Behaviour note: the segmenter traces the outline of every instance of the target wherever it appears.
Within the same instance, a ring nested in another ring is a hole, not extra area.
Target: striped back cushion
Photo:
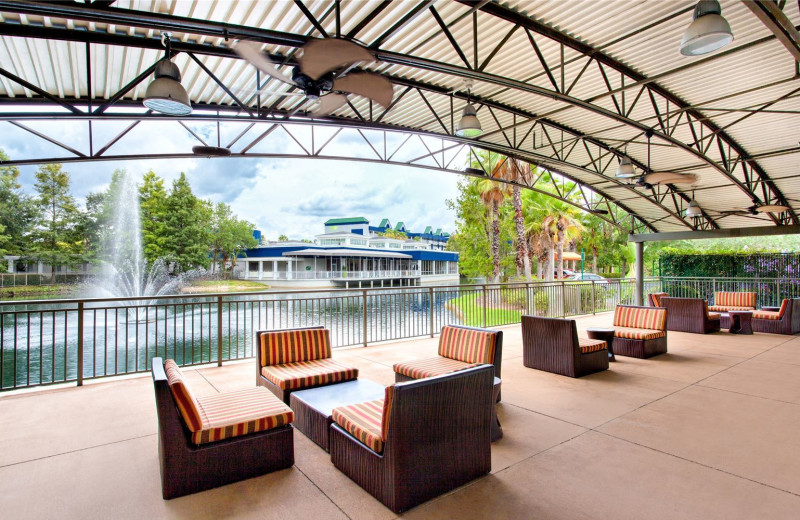
[[[469,363],[479,363],[494,364],[497,333],[489,330],[477,330],[446,326],[441,331],[438,354],[441,356]]]
[[[789,303],[789,299],[783,299],[782,302],[781,306],[778,313],[779,319],[782,318],[785,313]]]
[[[715,306],[725,306],[748,307],[755,307],[756,303],[756,292],[715,292],[714,303]]]
[[[666,318],[666,309],[662,308],[654,308],[632,307],[616,306],[613,325],[616,326],[643,329],[650,329],[665,330]]]
[[[381,429],[381,435],[383,440],[386,441],[387,437],[391,409],[392,405],[394,388],[394,384],[385,387],[385,395],[383,409]]]
[[[261,336],[261,358],[263,366],[275,365],[331,358],[330,335],[328,328],[318,328],[316,329],[303,329],[280,331],[271,331],[263,332]]]
[[[164,368],[167,376],[171,392],[179,410],[186,424],[190,431],[195,432],[200,431],[202,427],[202,422],[197,402],[189,388],[184,382],[181,371],[174,360],[168,359],[164,364]]]
[[[651,293],[651,297],[655,307],[661,307],[661,301],[660,301],[662,297],[668,296],[668,293],[664,292],[659,292],[655,293]]]

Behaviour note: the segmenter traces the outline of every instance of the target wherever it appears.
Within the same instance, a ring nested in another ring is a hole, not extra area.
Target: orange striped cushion
[[[176,362],[169,358],[164,364],[164,369],[167,376],[171,392],[178,408],[186,424],[190,431],[195,432],[200,431],[202,421],[197,400],[194,397],[188,386],[184,383],[182,374]]]
[[[789,300],[784,299],[778,312],[772,311],[767,311],[761,310],[753,312],[753,318],[776,320],[780,320],[785,313],[788,306]]]
[[[224,394],[220,394],[199,398],[198,401],[202,416],[202,429],[193,433],[192,440],[195,444],[203,444],[229,438],[272,429],[291,423],[294,419],[294,412],[271,392],[262,386],[251,389]]]
[[[473,367],[479,365],[476,363],[469,363],[439,356],[438,357],[395,364],[393,368],[395,372],[414,379],[420,379],[449,373]]]
[[[584,338],[579,338],[579,347],[582,354],[594,352],[607,349],[606,341]]]
[[[708,319],[714,320],[718,319],[721,319],[721,314],[716,312],[708,312]]]
[[[650,329],[665,330],[666,320],[666,310],[663,308],[626,307],[621,306],[616,306],[613,324],[615,326],[644,329]]]
[[[714,300],[715,306],[719,306],[750,307],[755,308],[756,302],[756,292],[715,292]]]
[[[494,360],[497,332],[477,330],[446,326],[441,330],[438,355],[469,363],[480,363],[493,364]]]
[[[656,307],[661,307],[661,303],[660,301],[662,297],[664,297],[668,296],[668,293],[664,292],[659,292],[657,293],[651,293],[651,296],[654,302]]]
[[[349,433],[376,453],[382,453],[388,429],[394,386],[392,385],[386,388],[385,398],[351,405],[334,408],[332,412],[332,419]]]
[[[282,331],[268,331],[261,334],[261,358],[263,366],[274,365],[329,358],[331,357],[330,336],[329,330],[324,328],[317,329],[301,329]]]
[[[722,306],[712,305],[707,308],[711,311],[721,312],[736,311],[750,311],[755,310],[754,307],[730,306]]]
[[[645,340],[658,338],[666,336],[665,332],[661,330],[646,329],[626,327],[615,327],[615,337],[630,339]]]
[[[342,382],[357,379],[358,375],[358,369],[339,364],[331,359],[318,359],[309,361],[304,361],[280,365],[262,367],[262,375],[268,380],[283,390],[292,390],[317,386],[338,382]]]

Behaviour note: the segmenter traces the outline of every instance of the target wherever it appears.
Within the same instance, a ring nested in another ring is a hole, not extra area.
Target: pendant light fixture
[[[466,80],[465,85],[467,89],[467,104],[463,111],[462,116],[456,128],[456,135],[460,137],[465,137],[472,138],[480,136],[483,133],[480,122],[477,117],[477,110],[470,102],[470,92],[472,84],[472,80]]]
[[[634,167],[630,158],[625,155],[624,154],[620,160],[619,166],[615,174],[616,178],[625,179],[632,178],[637,176]],[[627,153],[626,149],[623,153]]]
[[[190,114],[192,110],[188,94],[181,84],[181,74],[179,69],[170,59],[170,41],[171,33],[162,33],[162,42],[166,48],[165,57],[158,61],[154,73],[154,79],[147,88],[143,102],[146,107],[152,110],[163,114],[181,116]]]
[[[688,217],[702,217],[702,210],[700,206],[697,202],[694,197],[694,191],[692,194],[692,198],[689,203],[685,211],[685,215]]]
[[[730,26],[725,18],[721,16],[721,6],[717,0],[701,0],[696,5],[693,16],[693,20],[682,37],[679,49],[681,54],[685,56],[698,56],[713,52],[732,42],[734,38]]]

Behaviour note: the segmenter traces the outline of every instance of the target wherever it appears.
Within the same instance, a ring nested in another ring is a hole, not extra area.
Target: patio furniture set
[[[195,397],[174,361],[154,357],[152,371],[155,388],[159,427],[159,452],[163,498],[171,499],[289,467],[294,464],[293,431],[295,427],[329,453],[333,465],[395,512],[401,512],[488,473],[491,468],[491,442],[503,436],[493,405],[500,399],[500,361],[502,350],[502,332],[498,331],[446,325],[441,332],[437,357],[395,365],[396,383],[386,387],[358,377],[358,369],[332,360],[329,330],[322,327],[256,332],[256,388],[208,397]]]
[[[329,329],[321,327],[256,332],[256,387],[246,390],[203,397],[195,396],[174,361],[154,357],[152,367],[158,417],[159,455],[163,498],[171,499],[293,466],[294,462],[293,430],[298,429],[329,454],[333,465],[392,510],[399,513],[488,473],[491,468],[491,442],[503,437],[494,404],[500,402],[502,331],[447,325],[441,331],[437,357],[394,364],[395,383],[387,387],[358,377],[359,370],[332,360]],[[755,310],[755,293],[715,293],[715,305],[709,306],[703,299],[670,297],[664,293],[649,294],[650,307],[620,305],[614,310],[613,327],[587,329],[588,338],[579,338],[575,320],[522,315],[523,366],[576,378],[606,370],[616,354],[645,359],[667,352],[667,330],[702,333],[719,331],[721,327],[740,333],[767,332],[790,334],[800,331],[800,312],[792,312],[800,300],[784,300],[780,307]]]

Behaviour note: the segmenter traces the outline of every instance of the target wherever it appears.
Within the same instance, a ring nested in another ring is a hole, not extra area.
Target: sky
[[[252,223],[271,241],[283,233],[293,239],[310,239],[324,231],[323,222],[330,218],[364,216],[374,225],[387,217],[393,225],[402,220],[410,231],[423,231],[427,225],[452,233],[455,229],[455,214],[446,208],[445,200],[457,198],[459,175],[436,170],[362,162],[318,159],[252,158],[193,158],[159,159],[65,163],[63,169],[71,174],[71,193],[82,203],[87,194],[105,189],[109,185],[114,169],[124,169],[139,179],[149,168],[165,179],[167,188],[184,171],[196,196],[229,204],[238,216]],[[176,122],[143,122],[111,148],[106,154],[123,155],[153,151],[168,153],[183,152],[200,143]],[[0,146],[11,158],[40,158],[71,155],[64,150],[8,123],[3,123]],[[84,153],[88,153],[88,123],[76,121],[29,121],[24,123]],[[345,131],[338,135],[326,149],[331,155],[364,157],[371,153],[357,133]],[[290,153],[298,146],[284,131],[275,131],[251,151]],[[94,149],[98,149],[131,122],[127,121],[95,122]],[[390,150],[399,147],[396,158],[417,157],[425,153],[422,143],[403,143],[399,135],[388,145]],[[217,125],[199,123],[190,127],[210,145],[217,142]],[[33,194],[37,166],[22,166],[20,180],[24,191]],[[243,123],[221,124],[220,131],[223,146],[242,131]],[[310,140],[310,128],[292,129],[295,137],[307,147]],[[232,148],[235,153],[261,132],[253,129]],[[316,143],[324,142],[330,134],[317,129]]]

